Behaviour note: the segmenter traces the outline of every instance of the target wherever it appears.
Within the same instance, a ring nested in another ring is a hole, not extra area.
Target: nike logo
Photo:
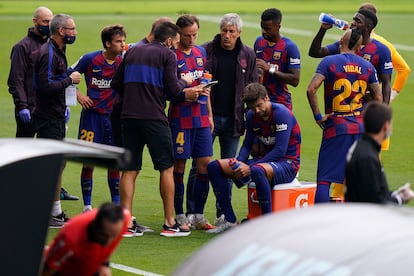
[[[262,50],[256,50],[256,54],[262,53],[264,51]]]
[[[261,129],[259,128],[253,128],[254,133],[255,132]]]
[[[186,64],[184,63],[182,64],[178,64],[178,68],[180,69]]]
[[[92,72],[95,73],[102,71],[101,69],[92,69]]]

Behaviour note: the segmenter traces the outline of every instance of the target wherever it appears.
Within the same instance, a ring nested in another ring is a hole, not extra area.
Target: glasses
[[[62,28],[65,29],[73,31],[77,28],[75,27],[69,28],[65,27]]]

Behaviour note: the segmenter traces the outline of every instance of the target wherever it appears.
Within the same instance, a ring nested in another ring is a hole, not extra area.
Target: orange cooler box
[[[298,209],[305,208],[309,206],[314,205],[314,200],[316,189],[316,183],[312,182],[300,182],[296,179],[290,183],[287,183],[275,185],[272,191],[272,211],[274,212],[292,208]],[[248,187],[248,213],[247,218],[251,219],[262,215],[261,209],[259,203],[257,199],[255,182],[251,182]]]

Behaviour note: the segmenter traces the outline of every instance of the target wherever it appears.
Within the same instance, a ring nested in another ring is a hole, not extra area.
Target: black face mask
[[[65,44],[73,44],[75,42],[76,38],[76,36],[71,36],[65,35],[63,39],[64,39]]]
[[[41,26],[43,25],[37,25],[37,29],[42,36],[49,36],[50,34],[50,30],[49,25]]]

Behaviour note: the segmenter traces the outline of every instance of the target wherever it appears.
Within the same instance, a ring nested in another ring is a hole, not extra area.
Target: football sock
[[[204,209],[207,199],[209,191],[209,181],[208,174],[204,174],[198,173],[196,177],[196,181],[194,185],[194,212],[198,214],[202,214],[204,213]]]
[[[231,205],[231,201],[229,195],[228,184],[221,170],[220,165],[217,160],[209,163],[207,167],[208,173],[209,178],[213,188],[214,193],[219,204],[222,210],[226,220],[231,223],[236,223],[237,221],[234,211]]]
[[[330,202],[330,183],[328,182],[317,182],[317,187],[315,197],[315,203],[321,203]]]
[[[271,191],[269,182],[267,179],[266,173],[264,169],[260,166],[253,165],[251,168],[251,177],[253,182],[255,182],[256,186],[257,197],[263,214],[271,213],[272,211],[271,200]]]
[[[108,186],[110,191],[111,197],[111,199],[113,203],[120,204],[119,184],[120,180],[120,173],[118,170],[108,169]]]
[[[196,165],[194,160],[193,160],[191,169],[190,170],[188,177],[186,189],[186,208],[187,214],[191,214],[195,212],[194,207],[194,187],[196,179],[197,174],[197,170]]]
[[[183,173],[175,172],[173,173],[174,177],[175,188],[174,199],[174,206],[176,215],[180,214],[184,214],[183,207],[184,192]]]
[[[57,216],[61,214],[62,212],[60,199],[59,201],[55,201],[53,202],[51,215],[53,216]]]
[[[81,177],[81,182],[82,194],[84,205],[91,205],[92,190],[93,182],[93,178],[92,180],[93,174],[93,168],[85,167],[82,168]]]

